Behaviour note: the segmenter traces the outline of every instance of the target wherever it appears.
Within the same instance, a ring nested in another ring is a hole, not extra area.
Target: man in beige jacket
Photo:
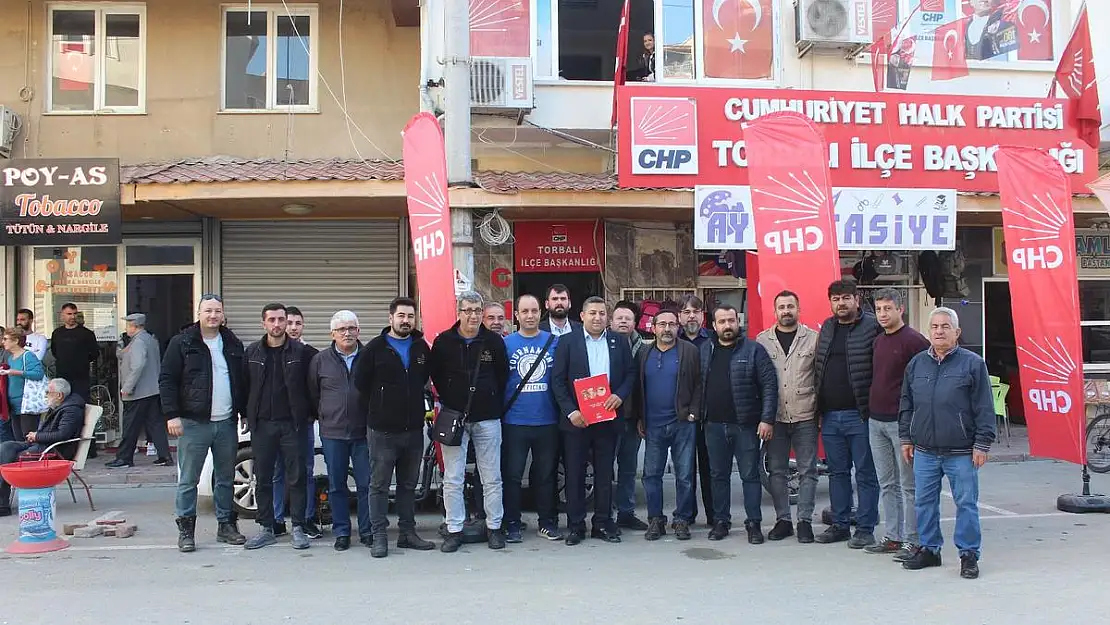
[[[796,293],[782,290],[774,299],[776,324],[760,333],[756,339],[769,353],[777,371],[779,383],[779,404],[773,436],[766,444],[770,468],[770,489],[778,521],[767,535],[770,540],[781,540],[794,534],[787,480],[791,448],[795,456],[799,478],[797,536],[800,543],[814,543],[812,526],[817,480],[818,423],[816,418],[815,357],[818,333],[799,322],[799,301]]]

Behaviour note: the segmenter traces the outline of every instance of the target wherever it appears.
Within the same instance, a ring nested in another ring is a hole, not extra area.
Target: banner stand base
[[[1083,491],[1081,495],[1071,494],[1060,495],[1057,500],[1057,509],[1064,512],[1080,514],[1085,513],[1110,513],[1110,497],[1100,494],[1090,494],[1090,474],[1085,464],[1082,468]]]

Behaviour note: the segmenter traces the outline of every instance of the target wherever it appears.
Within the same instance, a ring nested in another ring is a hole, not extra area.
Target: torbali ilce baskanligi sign
[[[119,170],[119,159],[17,159],[0,162],[0,244],[26,246],[83,245],[105,245],[118,244],[122,241]]]

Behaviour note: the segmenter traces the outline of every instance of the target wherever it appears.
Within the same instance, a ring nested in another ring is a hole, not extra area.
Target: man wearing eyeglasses
[[[501,466],[501,418],[503,410],[504,392],[508,378],[508,362],[505,345],[501,336],[487,329],[481,324],[484,305],[482,295],[468,290],[457,297],[458,321],[453,327],[437,336],[432,347],[430,376],[442,405],[468,414],[460,446],[442,446],[444,469],[444,498],[448,534],[440,549],[447,554],[457,551],[463,543],[463,526],[466,516],[463,486],[469,444],[473,442],[478,471],[482,484],[489,548],[504,549],[507,540],[502,527],[503,513]]]
[[[666,518],[663,514],[662,478],[669,453],[672,459],[676,488],[676,506],[674,510],[672,528],[678,540],[689,540],[694,514],[694,466],[697,417],[700,413],[701,379],[698,349],[690,342],[678,341],[676,335],[679,330],[678,315],[673,309],[663,309],[653,318],[654,345],[640,351],[638,358],[639,382],[637,390],[638,428],[645,441],[644,471],[642,480],[648,507],[648,527],[644,537],[651,542],[666,534]]]
[[[178,482],[175,506],[179,552],[195,552],[195,532],[197,501],[197,487],[206,457],[211,449],[214,481],[213,496],[218,524],[217,541],[235,545],[242,545],[246,539],[238,530],[232,505],[234,474],[238,444],[237,414],[243,413],[246,402],[244,378],[244,350],[242,342],[226,326],[222,299],[216,294],[203,294],[198,307],[198,320],[170,340],[163,358],[159,380],[160,399],[169,434],[178,438]]]
[[[680,302],[679,319],[681,326],[680,338],[700,349],[704,344],[713,342],[714,334],[705,327],[705,304],[697,295],[690,294],[683,297]],[[702,493],[702,501],[706,512],[707,524],[711,528],[715,526],[713,494],[709,455],[705,435],[704,423],[698,422],[696,439],[696,456],[694,469],[698,476]],[[697,503],[697,493],[698,483],[694,483],[694,519],[698,516]]]

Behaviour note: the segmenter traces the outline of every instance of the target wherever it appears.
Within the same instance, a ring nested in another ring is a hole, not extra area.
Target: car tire
[[[233,481],[233,495],[232,500],[233,508],[240,518],[254,519],[257,514],[256,481],[254,467],[253,451],[250,446],[239,448],[236,457]]]
[[[566,506],[566,485],[564,465],[562,459],[560,459],[557,469],[556,483],[558,500],[557,503],[561,512],[565,512]],[[585,502],[587,510],[591,507],[594,494],[594,474],[592,463],[587,463],[586,469],[585,490]]]
[[[790,459],[788,467],[787,478],[787,488],[789,495],[789,503],[796,506],[799,496],[799,476],[795,459]],[[771,491],[769,475],[770,471],[769,460],[767,448],[765,444],[761,450],[761,455],[759,465],[760,480],[765,491],[770,495]]]

